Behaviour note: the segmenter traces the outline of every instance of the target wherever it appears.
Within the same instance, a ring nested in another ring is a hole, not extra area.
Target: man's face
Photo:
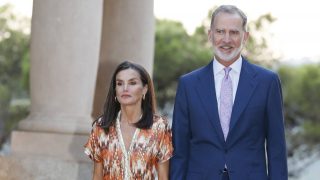
[[[239,58],[242,49],[248,37],[248,32],[245,32],[242,26],[242,21],[241,17],[237,14],[232,14],[221,12],[215,18],[213,25],[209,31],[208,35],[211,42],[213,46],[216,59],[221,63],[225,65],[230,65]]]

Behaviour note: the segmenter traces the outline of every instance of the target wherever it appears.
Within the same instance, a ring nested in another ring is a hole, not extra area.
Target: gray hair
[[[238,14],[241,18],[243,22],[242,21],[242,26],[244,31],[247,31],[247,17],[242,10],[241,10],[235,6],[233,5],[222,5],[218,7],[213,13],[211,17],[211,21],[210,28],[212,28],[214,23],[214,20],[217,15],[222,12],[224,13],[233,14]]]

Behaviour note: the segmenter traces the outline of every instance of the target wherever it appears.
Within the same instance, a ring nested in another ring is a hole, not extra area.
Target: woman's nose
[[[123,89],[125,91],[129,90],[128,89],[128,84],[124,84]]]

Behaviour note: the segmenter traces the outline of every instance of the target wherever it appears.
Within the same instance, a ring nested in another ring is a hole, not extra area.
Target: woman
[[[153,84],[149,75],[145,69],[141,66],[131,62],[125,61],[116,68],[111,81],[107,98],[105,103],[103,115],[93,123],[93,128],[88,141],[85,146],[85,152],[94,162],[94,173],[93,180],[110,179],[124,180],[135,179],[168,179],[169,173],[169,159],[171,158],[173,149],[172,144],[171,130],[167,120],[155,114],[156,109],[156,105]]]

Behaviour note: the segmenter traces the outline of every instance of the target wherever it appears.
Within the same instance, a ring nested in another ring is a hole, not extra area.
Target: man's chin
[[[216,54],[217,57],[222,60],[226,62],[229,62],[236,58],[236,56],[232,55],[222,55]]]
[[[232,52],[227,54],[225,53],[219,52],[221,51],[216,51],[215,56],[222,60],[223,61],[228,62],[233,61],[239,58],[236,57],[239,57],[240,53],[241,52],[232,51]]]

